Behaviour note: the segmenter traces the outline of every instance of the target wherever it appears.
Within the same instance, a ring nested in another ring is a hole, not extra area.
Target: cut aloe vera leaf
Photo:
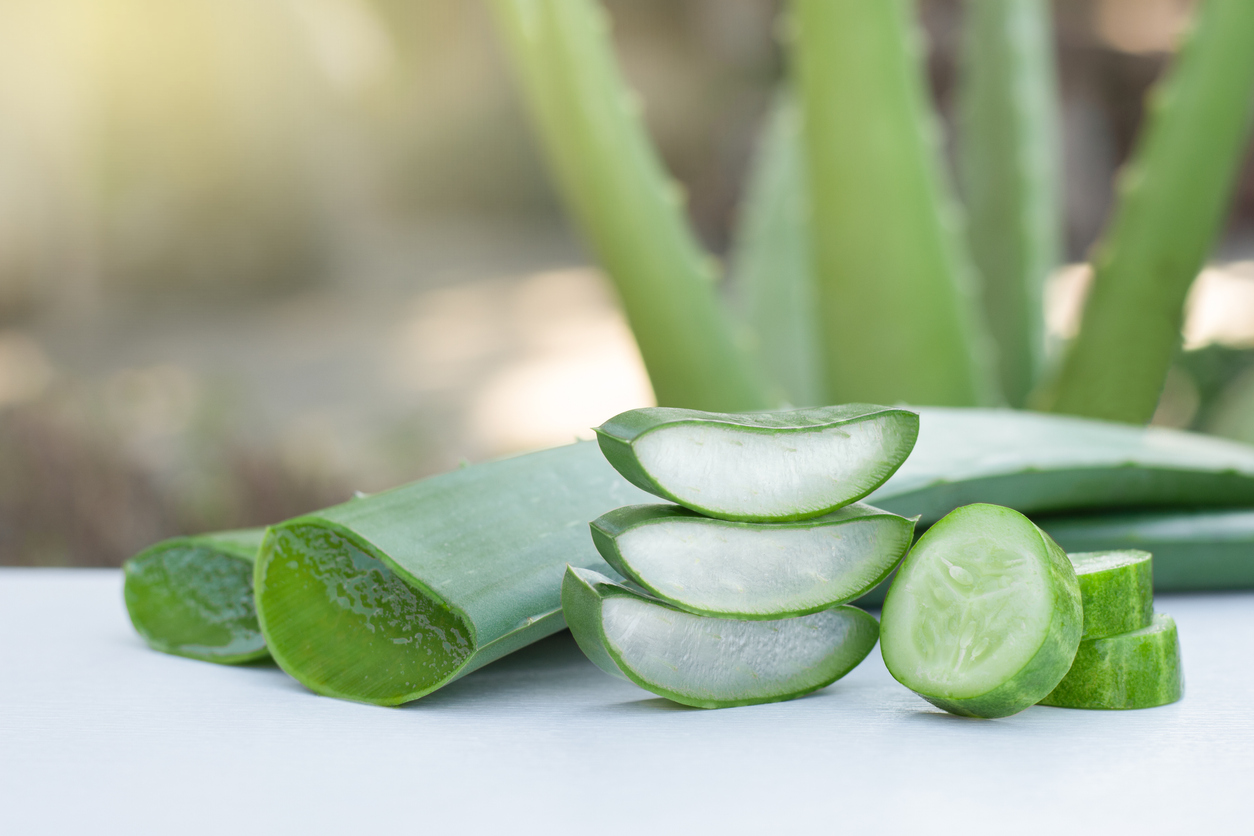
[[[266,658],[268,654],[257,617],[253,593],[253,566],[264,532],[262,528],[170,539],[153,545],[124,562],[124,599],[133,626],[151,647],[162,652],[223,664],[238,664]]]
[[[1083,616],[1080,588],[1071,563],[1064,552],[1024,516],[1008,508],[991,505],[970,505],[953,511],[923,535],[903,563],[886,597],[882,617],[882,654],[888,670],[899,682],[940,708],[958,715],[992,718],[1010,716],[1038,702],[1053,690],[1070,667],[1082,634]]]
[[[902,557],[912,541],[913,521],[856,502],[828,515],[803,521],[764,524],[715,520],[675,505],[637,505],[614,510],[591,523],[593,543],[612,568],[656,597],[692,613],[749,620],[783,618],[818,612],[856,598],[883,580]]]
[[[667,408],[643,408],[620,413],[595,430],[605,458],[627,479],[644,490],[713,518],[748,521],[798,520],[819,516],[862,498],[885,482],[910,454],[918,431],[918,415],[905,409],[859,404],[753,414],[726,414]]]
[[[1041,704],[1060,707],[1095,709],[1141,709],[1172,703],[1182,699],[1184,686],[1177,630],[1174,620],[1164,614],[1155,614],[1149,626],[1132,632],[1081,642],[1070,670],[1054,690],[1041,700]]]
[[[1254,447],[1213,437],[1162,428],[1142,428],[1102,421],[1012,410],[915,407],[920,417],[918,441],[906,463],[866,500],[877,507],[905,516],[921,515],[920,526],[928,526],[958,506],[978,502],[993,502],[1029,514],[1159,507],[1180,508],[1254,506]]]
[[[1178,510],[1038,518],[1035,522],[1068,551],[1090,551],[1134,548],[1153,553],[1153,580],[1156,591],[1174,591],[1254,588],[1254,510]]]
[[[602,573],[571,567],[567,570],[561,590],[565,617],[580,648],[602,669],[672,701],[696,707],[717,708],[782,701],[799,697],[831,684],[857,666],[874,647],[879,629],[874,617],[853,607],[842,606],[800,617],[770,621],[711,618],[682,611],[616,583]]]
[[[256,566],[256,595],[260,623],[274,658],[282,668],[316,693],[386,706],[413,700],[497,658],[562,629],[560,590],[566,564],[606,568],[587,535],[586,522],[613,508],[647,498],[613,472],[592,442],[467,467],[291,520],[269,529]]]
[[[1076,553],[1068,554],[1076,573],[1080,587],[1084,612],[1084,628],[1082,640],[1097,638],[1130,632],[1148,627],[1153,619],[1152,555],[1148,552],[1137,550],[1119,550]]]

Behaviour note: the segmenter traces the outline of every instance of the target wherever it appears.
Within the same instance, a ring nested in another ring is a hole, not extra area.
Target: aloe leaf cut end
[[[1163,614],[1155,614],[1151,625],[1135,631],[1081,642],[1070,670],[1054,690],[1040,702],[1044,705],[1071,708],[1128,710],[1154,707],[1176,702],[1183,697],[1184,683],[1177,629],[1173,619]]]
[[[898,681],[938,707],[958,715],[991,718],[1009,716],[1038,702],[1058,684],[1070,667],[1080,641],[1083,619],[1080,589],[1072,566],[1065,553],[1027,519],[1011,509],[990,505],[972,505],[955,510],[925,533],[904,561],[888,593],[882,615],[882,652],[886,666]]]
[[[598,666],[667,699],[693,707],[716,708],[776,702],[800,697],[834,682],[858,665],[875,646],[879,629],[874,617],[846,605],[798,618],[769,621],[751,621],[711,618],[680,611],[662,602],[645,597],[599,573],[570,567],[563,582],[563,606],[567,621],[580,647]]]
[[[253,593],[253,561],[264,530],[260,529],[212,535],[176,538],[153,545],[124,563],[124,599],[133,626],[151,647],[161,652],[230,665],[266,659],[269,655],[258,622]]]
[[[704,615],[749,620],[777,619],[814,613],[854,599],[885,579],[911,544],[914,521],[856,502],[828,515],[804,521],[760,524],[715,520],[672,505],[629,506],[609,512],[591,524],[594,543],[608,564],[655,596],[686,611]]]
[[[636,409],[616,416],[596,430],[603,453],[620,473],[638,487],[707,516],[741,521],[776,521],[814,518],[862,498],[885,482],[909,456],[918,433],[918,415],[905,409],[859,404],[770,413],[728,414],[661,408]]]

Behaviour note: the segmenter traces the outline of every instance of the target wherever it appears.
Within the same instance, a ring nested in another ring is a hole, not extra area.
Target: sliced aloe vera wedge
[[[647,498],[617,475],[590,441],[465,468],[285,522],[269,530],[258,555],[255,584],[259,621],[273,655],[282,668],[316,693],[391,706],[415,699],[479,667],[563,628],[559,590],[567,563],[605,568],[587,535],[586,522],[613,508]]]
[[[874,648],[879,628],[873,617],[855,607],[841,606],[797,618],[768,621],[712,618],[685,612],[634,591],[597,572],[569,566],[562,584],[563,611],[574,637],[587,656],[602,669],[675,702],[696,707],[717,708],[782,701],[799,697],[831,684],[857,666]]]
[[[253,564],[265,530],[253,529],[171,539],[155,544],[124,562],[124,598],[129,616],[137,632],[156,650],[201,660],[229,664],[245,663],[269,656],[258,623],[253,593]]]
[[[1060,707],[1095,709],[1140,709],[1168,704],[1182,699],[1184,686],[1177,630],[1174,620],[1164,614],[1155,614],[1150,625],[1136,631],[1081,642],[1070,670],[1054,690],[1041,700],[1041,704]]]
[[[1149,626],[1153,619],[1152,557],[1150,553],[1138,550],[1119,550],[1067,554],[1075,570],[1080,587],[1084,614],[1084,628],[1082,640],[1104,637],[1139,630]]]
[[[1083,510],[1164,507],[1187,508],[1254,507],[1254,447],[1213,437],[1162,428],[1144,428],[1108,422],[1012,410],[917,407],[920,418],[918,441],[909,458],[894,475],[866,499],[873,505],[904,516],[921,515],[920,526],[928,526],[958,506],[991,501],[1030,514]]]
[[[1081,637],[1083,616],[1079,584],[1067,555],[1024,516],[1008,508],[991,505],[970,505],[953,511],[924,534],[906,558],[890,588],[883,608],[881,646],[886,667],[899,682],[940,708],[958,715],[992,718],[1011,715],[1034,704],[1051,692],[1069,669]]]
[[[1124,549],[1142,549],[1153,553],[1153,581],[1155,590],[1254,589],[1254,510],[1175,510],[1038,518],[1034,521],[1067,551],[1090,551]]]
[[[912,542],[913,521],[856,502],[830,514],[808,520],[777,523],[751,523],[715,520],[675,505],[638,505],[616,509],[591,522],[592,539],[599,552],[613,568],[657,597],[692,613],[742,619],[777,619],[819,612],[855,598],[885,579]]]
[[[603,454],[625,478],[644,490],[713,518],[748,521],[796,520],[819,516],[864,497],[890,477],[912,451],[918,430],[918,415],[905,409],[857,404],[769,413],[727,414],[668,408],[643,408],[620,413],[595,430]]]

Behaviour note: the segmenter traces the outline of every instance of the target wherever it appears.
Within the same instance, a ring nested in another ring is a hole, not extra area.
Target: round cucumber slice
[[[1079,585],[1067,555],[1023,515],[1004,507],[983,504],[965,506],[950,513],[924,534],[903,562],[888,593],[883,609],[881,649],[887,668],[897,680],[936,706],[957,715],[992,718],[1011,715],[1039,701],[1055,687],[1070,667],[1081,637],[1083,618]]]
[[[253,563],[263,532],[258,530],[169,539],[146,549],[124,563],[124,595],[127,611],[136,630],[152,648],[166,653],[225,664],[238,664],[266,658],[268,654],[258,621],[253,592]]]
[[[778,619],[817,612],[856,598],[886,578],[912,542],[913,521],[857,502],[830,514],[808,520],[766,524],[715,520],[675,505],[641,505],[618,508],[591,523],[592,538],[599,552],[613,568],[657,597],[692,613],[743,619]]]
[[[1152,557],[1148,552],[1137,550],[1072,553],[1068,555],[1075,569],[1081,592],[1084,615],[1084,628],[1082,640],[1115,635],[1142,629],[1150,625],[1153,619]]]
[[[1054,690],[1041,700],[1041,704],[1059,707],[1094,709],[1141,709],[1168,704],[1182,699],[1184,686],[1177,630],[1174,620],[1164,614],[1155,614],[1149,626],[1129,633],[1084,641],[1080,645],[1070,670]]]
[[[879,630],[875,618],[853,607],[842,606],[798,618],[763,621],[719,619],[687,613],[636,592],[595,571],[568,567],[562,589],[563,612],[572,633],[587,656],[604,670],[673,701],[694,707],[715,708],[775,702],[799,697],[829,685],[857,666],[874,648]]]
[[[918,416],[909,410],[861,404],[850,404],[782,412],[750,414],[722,414],[670,408],[645,408],[621,413],[596,429],[602,452],[623,476],[642,489],[710,517],[747,521],[797,520],[819,516],[864,497],[885,482],[908,457],[918,434]]]

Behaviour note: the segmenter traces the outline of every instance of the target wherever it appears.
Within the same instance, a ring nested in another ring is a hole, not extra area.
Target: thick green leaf
[[[1247,147],[1254,110],[1254,4],[1246,0],[1206,0],[1198,8],[1194,31],[1182,47],[1166,79],[1151,94],[1146,124],[1127,170],[1121,174],[1118,205],[1094,259],[1095,275],[1078,335],[1068,349],[1059,377],[1039,397],[1040,404],[1054,411],[1137,423],[1149,421],[1155,410],[1168,369],[1180,345],[1183,306],[1189,289],[1222,227],[1234,178]]]
[[[828,402],[816,313],[807,183],[801,133],[801,114],[792,93],[786,88],[778,93],[767,124],[760,138],[739,217],[731,260],[736,310],[751,337],[754,351],[775,398],[795,406],[813,406]]]
[[[996,401],[996,387],[989,351],[954,206],[948,198],[936,143],[937,129],[924,83],[911,4],[902,0],[792,0],[796,79],[803,110],[820,324],[829,397],[835,401],[956,405],[972,405]]]
[[[734,411],[758,409],[771,405],[750,358],[734,337],[732,323],[715,292],[714,263],[696,242],[686,218],[680,189],[664,172],[614,60],[605,13],[596,0],[493,0],[491,5],[562,196],[599,261],[616,284],[660,405]]]
[[[964,4],[965,32],[959,90],[959,173],[968,219],[967,235],[973,259],[981,275],[985,316],[996,345],[1001,390],[1011,406],[1022,406],[1040,375],[1044,360],[1044,326],[1043,299],[1045,279],[1061,258],[1059,123],[1051,14],[1048,0],[969,0]]]
[[[144,550],[124,563],[124,596],[128,613],[136,631],[157,651],[230,665],[265,659],[268,655],[257,617],[253,593],[253,566],[264,532],[263,528],[167,539]]]

